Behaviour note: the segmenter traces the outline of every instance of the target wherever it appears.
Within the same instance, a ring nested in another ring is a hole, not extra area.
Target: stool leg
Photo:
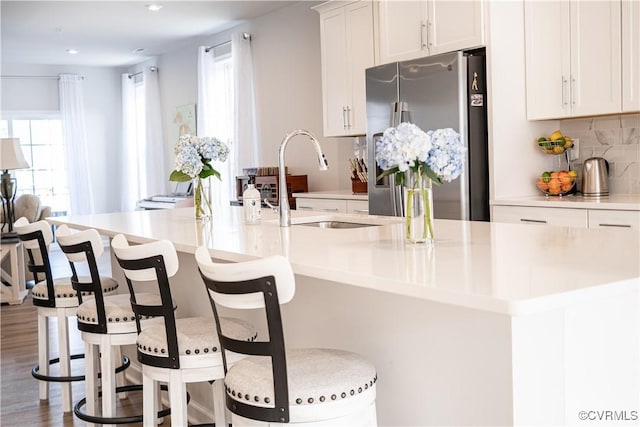
[[[58,324],[58,328],[60,368],[61,376],[70,376],[70,354],[68,328],[68,319],[64,310],[58,310],[57,318]],[[72,400],[71,395],[71,382],[61,382],[62,394],[62,400],[63,412],[72,412],[71,404]]]
[[[169,389],[171,413],[171,426],[187,426],[187,412],[186,389],[186,384],[182,381],[181,372],[177,369],[172,369],[170,372]]]
[[[114,355],[115,367],[120,366],[123,360],[122,355],[122,347],[118,345],[114,349]],[[116,387],[121,387],[125,386],[127,382],[124,370],[116,375]],[[118,394],[118,399],[122,400],[127,398],[127,392],[123,392]]]
[[[101,362],[102,388],[102,416],[110,418],[114,417],[116,412],[115,387],[115,374],[114,370],[116,366],[114,362],[114,350],[108,335],[103,335],[101,338],[101,343],[100,347],[101,353]]]
[[[49,375],[49,341],[48,337],[49,333],[49,326],[48,317],[38,314],[38,347],[39,373],[43,375]],[[49,396],[49,381],[39,381],[39,398],[42,400],[48,400]]]
[[[85,343],[85,383],[86,405],[86,413],[90,415],[98,415],[96,412],[97,384],[97,362],[96,358],[97,356],[96,345],[86,342]],[[87,427],[92,427],[94,424],[87,423]]]
[[[226,415],[225,410],[226,410],[224,401],[225,399],[223,384],[223,379],[219,379],[214,381],[213,387],[213,391],[215,423],[216,426],[227,426],[225,415]]]
[[[158,388],[156,382],[147,375],[144,374],[144,365],[143,367],[143,423],[144,427],[155,427],[156,423],[156,416],[158,409]]]

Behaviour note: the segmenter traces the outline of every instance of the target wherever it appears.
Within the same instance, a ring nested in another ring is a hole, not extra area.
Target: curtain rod
[[[231,43],[230,39],[229,41],[222,42],[218,44],[205,48],[205,52],[207,52],[207,53],[211,50]],[[242,35],[243,39],[251,41],[253,36],[249,33],[245,32]]]
[[[132,73],[134,74],[129,74],[128,77],[130,79],[135,76],[139,75],[143,73],[141,70],[140,72]],[[153,66],[150,68],[152,72],[159,70],[156,68],[158,67]]]
[[[59,79],[59,76],[31,76],[11,75],[2,75],[0,78],[7,79]],[[80,78],[84,80],[84,76],[80,76]]]

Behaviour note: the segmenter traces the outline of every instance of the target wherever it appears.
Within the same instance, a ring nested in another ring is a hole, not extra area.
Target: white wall
[[[232,31],[246,31],[252,34],[252,42],[256,88],[259,137],[262,146],[263,160],[261,166],[277,166],[277,151],[283,136],[293,129],[305,128],[318,137],[331,167],[328,172],[320,172],[310,144],[302,137],[297,138],[287,147],[286,162],[291,174],[309,174],[309,190],[328,190],[340,188],[350,188],[349,174],[346,161],[352,151],[351,139],[322,138],[322,111],[319,16],[311,7],[319,2],[301,2],[290,5],[224,32],[205,38],[194,44],[164,55],[151,62],[158,64],[164,126],[165,156],[167,178],[174,165],[174,155],[172,149],[178,135],[177,129],[172,122],[176,106],[197,103],[197,46],[208,46],[229,40]],[[129,70],[137,71],[140,67]]]
[[[488,102],[491,196],[493,200],[511,196],[541,195],[535,184],[537,176],[544,171],[553,169],[555,156],[548,156],[541,152],[534,143],[539,136],[548,135],[559,127],[559,121],[528,121],[526,117],[524,21],[524,1],[492,1],[487,4],[489,24],[487,28],[487,65],[489,98]]]
[[[85,120],[87,136],[87,146],[91,161],[92,185],[95,196],[95,207],[97,212],[110,212],[117,211],[119,207],[119,179],[120,175],[118,167],[120,160],[119,150],[121,138],[121,97],[120,70],[116,68],[51,65],[31,65],[2,63],[2,76],[55,76],[61,73],[73,73],[84,77]],[[4,118],[8,112],[29,112],[58,111],[58,79],[27,79],[1,78],[0,83],[1,103],[0,108]]]

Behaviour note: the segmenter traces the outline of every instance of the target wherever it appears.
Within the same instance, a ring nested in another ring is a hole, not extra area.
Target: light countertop
[[[326,191],[317,191],[301,193],[292,193],[293,197],[302,198],[330,199],[358,200],[368,200],[368,195],[365,193],[359,193],[355,194],[350,190],[330,190]]]
[[[404,225],[401,218],[344,214],[322,215],[312,212],[292,211],[293,222],[327,219],[379,223],[379,226],[348,229],[326,229],[297,225],[286,228],[279,227],[277,216],[264,209],[261,225],[245,225],[242,220],[242,209],[236,206],[216,211],[214,221],[204,223],[194,220],[192,208],[49,218],[52,223],[74,225],[78,228],[95,228],[103,235],[112,236],[122,232],[132,241],[139,243],[162,239],[171,240],[179,251],[193,254],[198,245],[206,244],[215,258],[230,261],[238,261],[278,254],[287,256],[297,274],[400,295],[500,313],[521,314],[552,308],[566,303],[587,293],[603,294],[640,285],[640,233],[628,230],[555,228],[551,232],[548,228],[514,224],[440,220],[435,220],[436,240],[434,247],[407,244],[404,240]]]
[[[491,201],[491,205],[513,206],[552,207],[564,208],[585,209],[622,210],[633,210],[640,211],[640,194],[612,194],[607,197],[595,198],[585,197],[579,194],[559,197],[539,195],[540,196],[528,196],[503,198]]]

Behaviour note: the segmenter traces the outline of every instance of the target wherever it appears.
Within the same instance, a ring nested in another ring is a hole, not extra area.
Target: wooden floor
[[[32,303],[30,294],[21,305],[11,305],[3,304],[0,308],[0,363],[1,367],[0,376],[0,427],[44,426],[59,427],[82,426],[86,425],[71,413],[62,413],[60,385],[56,383],[50,383],[50,397],[49,402],[39,400],[38,391],[38,381],[31,376],[31,369],[37,362],[37,317],[36,308]],[[119,401],[118,415],[130,415],[142,412],[142,392],[133,392],[125,399]],[[69,276],[69,267],[61,251],[51,250],[54,277]],[[71,353],[83,353],[83,344],[73,319],[70,323]],[[74,402],[84,397],[84,382],[74,382],[72,395]],[[50,326],[52,353],[57,355],[56,323],[52,319]],[[109,253],[102,255],[100,268],[101,274],[110,274]],[[72,375],[83,375],[84,370],[83,360],[72,361]],[[168,416],[162,426],[170,426]],[[52,374],[57,371],[52,366]]]

